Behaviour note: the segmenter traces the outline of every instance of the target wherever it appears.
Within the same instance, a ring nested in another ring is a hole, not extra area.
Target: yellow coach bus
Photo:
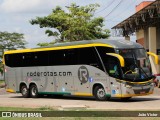
[[[35,98],[42,94],[55,95],[62,95],[94,96],[98,100],[108,100],[112,97],[116,97],[121,98],[128,99],[134,96],[138,96],[152,94],[154,89],[154,85],[152,80],[153,76],[152,75],[150,61],[146,51],[140,44],[129,41],[121,40],[109,40],[104,39],[100,40],[93,40],[73,42],[57,44],[49,47],[41,48],[28,49],[7,51],[4,53],[5,75],[6,88],[7,92],[21,93],[23,97],[31,97]],[[158,57],[153,53],[147,52],[151,55],[155,57],[155,63],[158,64]]]

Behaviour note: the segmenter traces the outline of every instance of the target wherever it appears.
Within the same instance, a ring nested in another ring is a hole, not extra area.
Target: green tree
[[[32,25],[37,24],[41,27],[39,28],[54,28],[54,30],[52,29],[51,31],[50,29],[46,30],[46,34],[48,34],[48,36],[53,36],[57,39],[55,39],[56,42],[73,41],[86,40],[97,39],[108,38],[110,35],[110,31],[106,29],[103,29],[104,23],[103,25],[104,19],[101,17],[94,17],[94,14],[98,6],[100,5],[96,4],[92,4],[85,6],[77,6],[76,4],[72,4],[69,6],[65,8],[67,8],[67,12],[65,12],[62,8],[58,6],[54,9],[53,9],[52,13],[47,16],[43,17],[36,17],[36,18],[31,20],[30,22]]]
[[[50,46],[56,43],[54,42],[48,42],[50,43],[45,42],[43,43],[38,43],[37,46],[43,47],[48,46]]]
[[[25,48],[25,46],[27,43],[24,39],[24,38],[23,34],[17,33],[13,32],[15,33],[4,32],[0,32],[0,49],[14,49],[21,48]]]
[[[6,50],[8,50],[20,48],[25,48],[26,43],[27,43],[24,39],[23,34],[17,33],[2,32],[0,32],[0,47],[1,51]],[[3,65],[1,60],[0,63],[0,73],[3,74]],[[0,55],[0,59],[2,60],[2,55]]]

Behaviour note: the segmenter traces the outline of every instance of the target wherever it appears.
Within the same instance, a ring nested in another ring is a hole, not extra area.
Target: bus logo
[[[89,75],[88,69],[84,66],[81,66],[78,70],[78,75],[79,79],[81,82],[82,83],[86,83],[88,81]]]

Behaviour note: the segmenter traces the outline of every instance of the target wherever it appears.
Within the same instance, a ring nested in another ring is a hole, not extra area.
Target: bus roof
[[[135,42],[124,40],[118,40],[102,39],[98,39],[96,40],[85,40],[73,42],[71,42],[57,43],[51,46],[43,47],[34,48],[28,49],[16,50],[6,51],[5,54],[19,53],[26,52],[42,51],[52,50],[59,49],[64,49],[79,48],[85,47],[96,46],[103,46],[112,48],[127,49],[142,48],[144,48],[141,45]]]
[[[96,43],[105,44],[112,47],[113,48],[143,48],[141,45],[135,42],[130,41],[126,40],[117,40],[103,39],[98,39],[96,40],[85,40],[73,42],[59,43],[55,43],[57,44],[53,45],[53,47],[64,46],[79,45],[88,44],[92,44]]]

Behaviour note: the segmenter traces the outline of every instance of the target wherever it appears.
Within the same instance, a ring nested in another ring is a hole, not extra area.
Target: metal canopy
[[[118,33],[119,35],[128,36],[141,29],[145,29],[149,27],[154,27],[159,25],[160,23],[160,0],[157,0],[155,1],[141,10],[131,16],[123,21],[112,28],[113,29],[115,30],[116,34]]]

